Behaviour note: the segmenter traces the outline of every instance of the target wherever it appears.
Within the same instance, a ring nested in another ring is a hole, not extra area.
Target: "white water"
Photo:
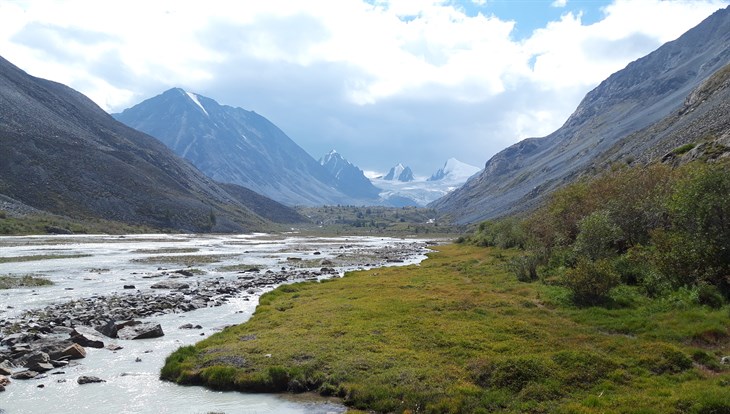
[[[341,413],[346,409],[336,402],[321,400],[310,401],[286,395],[251,394],[212,391],[201,387],[185,387],[158,380],[159,372],[167,356],[180,346],[195,343],[227,325],[245,322],[254,311],[259,294],[244,298],[237,298],[222,306],[201,309],[191,312],[152,317],[148,320],[160,323],[165,333],[163,338],[129,341],[108,339],[104,344],[115,343],[124,347],[118,351],[87,348],[87,357],[77,361],[78,365],[50,371],[44,378],[23,381],[15,379],[0,395],[0,414],[38,413],[206,413],[211,412],[244,413]],[[185,268],[178,265],[145,264],[131,260],[160,255],[227,255],[220,262],[194,266],[207,274],[184,279],[187,284],[198,278],[236,277],[236,273],[219,271],[220,266],[242,263],[259,266],[263,271],[292,265],[285,259],[292,257],[335,260],[338,255],[351,253],[362,256],[375,249],[413,241],[364,237],[332,238],[276,237],[264,235],[212,236],[168,235],[129,236],[56,236],[0,237],[0,257],[55,254],[91,254],[86,257],[6,263],[0,265],[0,275],[18,275],[31,274],[46,277],[54,282],[54,286],[0,291],[0,319],[10,319],[25,310],[95,295],[128,294],[123,288],[123,284],[134,284],[139,291],[150,292],[149,286],[161,279],[148,277],[161,273],[159,265],[171,270]],[[144,253],[138,249],[195,248],[200,250],[193,253]],[[90,375],[105,379],[106,383],[78,385],[76,379],[82,375]],[[203,330],[182,330],[177,327],[186,323],[203,325]],[[408,259],[405,264],[418,262],[426,256],[419,254]]]

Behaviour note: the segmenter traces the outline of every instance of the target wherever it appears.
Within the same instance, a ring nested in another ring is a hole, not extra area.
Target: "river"
[[[242,278],[243,271],[248,279],[274,274],[288,275],[288,281],[338,276],[349,270],[382,266],[414,264],[424,260],[427,242],[423,240],[370,237],[308,237],[297,235],[254,235],[208,235],[44,236],[0,237],[0,258],[25,258],[25,261],[0,262],[0,276],[32,275],[47,278],[54,283],[50,286],[0,290],[0,327],[10,325],[27,311],[70,302],[75,300],[113,295],[166,294],[164,290],[150,288],[158,281],[181,276],[175,270],[187,270],[184,283],[194,285],[213,280],[228,281]],[[139,340],[124,340],[105,338],[105,342],[123,346],[120,350],[86,348],[87,356],[66,367],[57,368],[31,380],[13,380],[0,395],[0,414],[53,413],[343,413],[346,409],[338,401],[294,396],[213,391],[200,387],[186,387],[159,380],[159,372],[167,355],[182,345],[192,344],[232,324],[243,323],[253,314],[260,294],[275,287],[268,283],[227,296],[223,305],[138,319],[160,323],[165,335],[159,338]],[[84,374],[103,378],[103,383],[78,385],[76,379]],[[178,329],[182,324],[202,325],[202,329]],[[320,267],[329,267],[333,272],[320,272]],[[133,285],[135,289],[124,289],[124,285]]]

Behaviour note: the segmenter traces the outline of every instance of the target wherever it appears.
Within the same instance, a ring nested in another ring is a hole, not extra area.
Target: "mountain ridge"
[[[530,208],[552,190],[574,179],[623,138],[652,125],[680,108],[687,96],[705,79],[730,62],[730,6],[714,13],[698,25],[675,40],[667,43],[648,55],[628,64],[625,68],[613,74],[588,93],[574,112],[558,130],[543,138],[528,138],[505,149],[488,160],[483,171],[466,182],[461,188],[430,204],[442,214],[449,215],[458,223],[470,223],[513,213]]]

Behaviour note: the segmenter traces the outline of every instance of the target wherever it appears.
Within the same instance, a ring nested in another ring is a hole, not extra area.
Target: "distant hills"
[[[176,87],[112,116],[127,125],[156,137],[180,156],[185,158],[207,175],[218,181],[240,185],[287,205],[366,204],[376,201],[378,195],[363,182],[351,187],[353,177],[345,175],[339,180],[270,121],[254,112],[219,104],[214,100]]]
[[[173,153],[158,140],[118,122],[82,94],[64,85],[31,76],[4,59],[0,58],[0,186],[0,194],[32,208],[74,218],[87,219],[96,218],[181,231],[248,231],[265,229],[271,225],[262,215],[286,222],[303,221],[302,217],[289,208],[236,187],[225,189]]]
[[[728,130],[728,64],[730,60],[730,6],[715,13],[676,40],[666,44],[650,54],[629,64],[626,68],[612,75],[588,94],[561,128],[544,138],[529,138],[507,148],[491,158],[481,173],[471,178],[464,186],[429,205],[459,223],[471,223],[520,211],[535,205],[554,189],[617,161],[628,163],[651,161],[684,144],[693,142],[721,149],[722,143],[708,144],[722,138]]]
[[[370,180],[366,177],[361,169],[348,161],[341,155],[333,150],[320,159],[320,163],[325,169],[330,174],[336,179],[338,188],[344,193],[354,198],[362,200],[378,200],[380,190],[373,185]]]

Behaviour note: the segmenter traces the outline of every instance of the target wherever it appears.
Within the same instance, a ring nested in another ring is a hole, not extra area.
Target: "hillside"
[[[82,94],[64,85],[31,76],[0,57],[0,151],[2,158],[0,165],[0,193],[36,209],[77,219],[101,219],[171,230],[192,231],[248,231],[265,228],[266,222],[189,164],[176,156],[157,140],[118,122]]]
[[[535,206],[540,199],[553,190],[571,181],[603,159],[614,159],[648,157],[656,150],[666,151],[678,142],[659,133],[649,134],[634,142],[630,135],[656,125],[659,129],[664,119],[682,108],[688,96],[707,79],[730,62],[730,7],[718,11],[676,40],[666,44],[650,54],[630,64],[624,69],[612,75],[589,93],[562,127],[546,137],[526,139],[498,153],[487,162],[483,172],[469,180],[464,186],[430,205],[441,213],[450,215],[457,223],[468,223],[505,215]],[[672,135],[680,136],[682,128],[675,124]],[[698,115],[684,118],[688,124],[700,119]]]

